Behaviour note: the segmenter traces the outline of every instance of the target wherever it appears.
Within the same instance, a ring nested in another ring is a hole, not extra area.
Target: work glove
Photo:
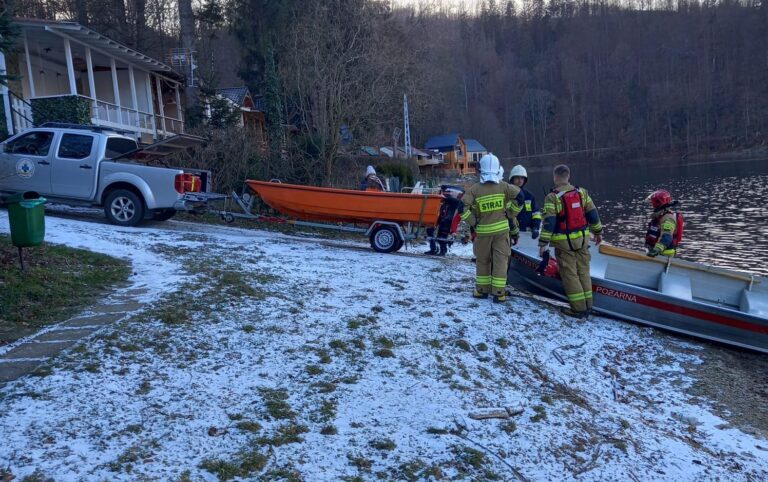
[[[532,230],[532,236],[531,236],[534,240],[538,238],[540,233],[539,229],[536,229]]]
[[[511,236],[511,242],[513,246],[517,245],[519,240],[519,235],[513,235],[515,236]]]
[[[647,256],[652,257],[656,257],[661,254],[662,250],[656,246],[648,251]]]

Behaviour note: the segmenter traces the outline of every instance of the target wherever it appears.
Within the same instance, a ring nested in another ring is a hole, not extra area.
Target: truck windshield
[[[112,137],[107,140],[105,158],[111,159],[126,153],[137,150],[138,147],[136,142],[130,139]]]

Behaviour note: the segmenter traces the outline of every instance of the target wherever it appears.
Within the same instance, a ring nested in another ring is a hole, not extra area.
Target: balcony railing
[[[154,117],[158,131],[167,135],[172,134],[179,134],[183,133],[183,121],[165,116],[155,115]]]
[[[163,136],[183,133],[184,125],[183,120],[158,115],[100,100],[95,100],[89,97],[79,95],[77,96],[87,100],[91,107],[91,121],[96,125],[131,131],[140,134],[144,133],[152,135],[158,134]],[[49,97],[63,97],[59,95],[54,96],[38,96],[34,99]]]
[[[127,129],[150,134],[154,133],[153,118],[152,114],[100,100],[94,100],[90,99],[92,106],[92,117],[94,124]]]

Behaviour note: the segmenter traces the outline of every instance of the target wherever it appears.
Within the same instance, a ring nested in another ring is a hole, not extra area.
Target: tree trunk
[[[135,16],[134,43],[136,50],[141,51],[145,44],[144,33],[146,26],[146,0],[134,0]]]
[[[181,47],[187,50],[190,54],[195,51],[195,21],[192,7],[191,0],[178,0],[179,15],[180,23],[180,35]],[[191,86],[194,81],[191,65],[185,67],[185,74],[187,80],[185,90],[186,106],[189,108],[197,104],[197,88]]]
[[[83,25],[88,25],[88,20],[87,5],[86,0],[75,0],[75,6],[77,18],[77,22]]]

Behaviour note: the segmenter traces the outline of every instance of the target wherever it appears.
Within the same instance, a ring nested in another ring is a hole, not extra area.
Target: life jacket
[[[557,196],[560,201],[560,209],[557,215],[558,229],[558,233],[569,234],[586,230],[588,226],[584,209],[582,196],[580,188],[576,187],[573,190],[565,192],[557,192]]]
[[[661,236],[661,231],[660,222],[664,215],[654,218],[649,222],[648,229],[646,233],[645,242],[648,247],[654,247],[658,242]],[[684,219],[681,213],[674,213],[676,218],[676,226],[671,245],[667,247],[667,250],[677,249],[682,242],[684,229]]]

